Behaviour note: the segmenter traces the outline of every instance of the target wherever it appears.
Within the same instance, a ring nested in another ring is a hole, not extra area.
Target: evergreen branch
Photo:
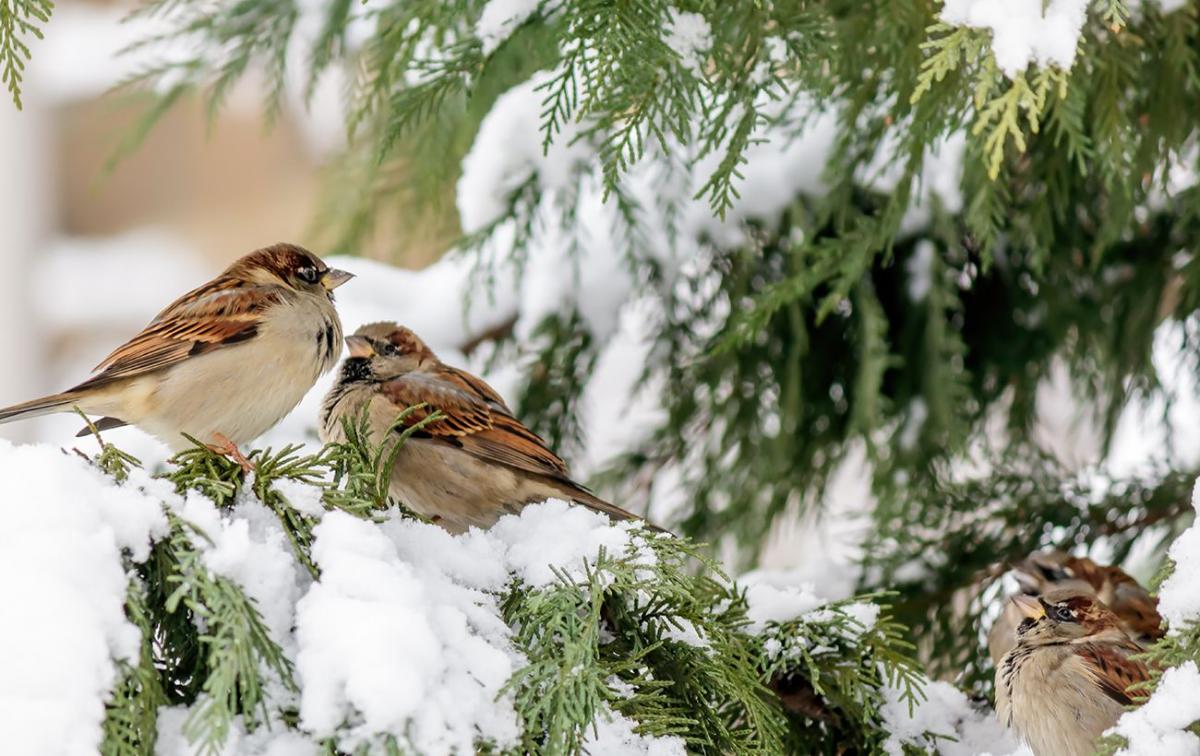
[[[28,42],[30,36],[39,40],[43,38],[42,26],[49,22],[54,6],[52,0],[0,0],[0,80],[8,90],[17,109],[22,109],[21,88],[26,63],[32,58]]]
[[[296,690],[291,663],[270,635],[253,601],[230,579],[209,572],[193,540],[206,538],[202,531],[172,513],[166,512],[172,532],[165,543],[170,555],[171,571],[165,579],[171,591],[163,607],[166,613],[174,615],[182,606],[203,623],[204,628],[199,637],[205,673],[196,705],[184,725],[184,733],[200,752],[218,754],[227,739],[234,718],[240,714],[249,729],[270,720],[269,703],[263,690],[268,674],[291,690]]]
[[[159,708],[169,703],[155,665],[154,652],[155,629],[145,590],[135,578],[130,582],[125,606],[127,616],[141,633],[139,657],[133,664],[123,662],[119,664],[120,679],[107,705],[100,751],[103,756],[149,756],[153,753],[157,735],[157,718]]]

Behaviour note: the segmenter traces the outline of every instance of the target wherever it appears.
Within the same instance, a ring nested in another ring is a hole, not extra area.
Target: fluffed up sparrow
[[[104,416],[96,425],[103,429],[132,424],[154,435],[176,450],[187,447],[184,432],[247,463],[235,446],[254,439],[282,419],[313,385],[318,377],[334,365],[341,351],[342,331],[331,292],[353,276],[330,268],[309,251],[290,244],[277,244],[243,256],[213,280],[183,295],[160,312],[144,329],[102,361],[91,378],[66,391],[0,410],[0,423],[77,408],[88,414]]]
[[[996,712],[1002,722],[1016,731],[1038,756],[1086,756],[1093,754],[1098,736],[1114,725],[1132,699],[1128,688],[1149,678],[1147,667],[1130,657],[1143,650],[1120,628],[1117,617],[1095,597],[1071,588],[1059,588],[1039,597],[1019,595],[1011,599],[1024,617],[1016,631],[1017,643],[1005,656],[996,671]]]
[[[325,398],[320,418],[322,438],[326,442],[344,439],[343,418],[357,419],[364,411],[373,443],[384,445],[402,410],[417,405],[427,405],[406,416],[406,427],[422,422],[437,411],[445,415],[414,433],[398,452],[390,481],[390,493],[414,511],[456,534],[473,527],[488,528],[504,514],[518,512],[527,504],[557,497],[572,501],[617,519],[637,519],[634,515],[596,496],[571,479],[564,461],[548,449],[544,441],[517,420],[501,396],[479,377],[442,363],[427,345],[410,330],[389,322],[366,325],[346,340],[350,350],[335,384]]]
[[[1146,646],[1163,636],[1162,618],[1157,609],[1157,601],[1133,578],[1118,567],[1099,564],[1087,557],[1076,557],[1057,550],[1036,552],[1013,566],[1013,573],[1023,593],[1034,596],[1059,588],[1071,588],[1083,594],[1097,597],[1114,613],[1122,630],[1139,645]],[[988,637],[989,653],[995,666],[1016,643],[1015,630],[1024,617],[1015,604],[1009,602],[990,630]]]

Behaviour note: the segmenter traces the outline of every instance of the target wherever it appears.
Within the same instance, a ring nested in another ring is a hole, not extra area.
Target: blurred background
[[[278,241],[293,241],[324,255],[338,253],[319,226],[320,185],[330,157],[343,143],[344,115],[337,77],[325,78],[308,113],[298,101],[288,102],[270,127],[264,124],[259,79],[252,74],[235,86],[225,106],[211,118],[199,98],[178,103],[135,149],[127,144],[149,99],[114,89],[138,69],[139,55],[119,55],[147,26],[122,22],[132,5],[66,0],[57,4],[43,40],[34,42],[25,82],[22,112],[5,103],[0,109],[0,227],[5,229],[4,319],[20,328],[0,328],[0,347],[10,356],[9,369],[0,373],[0,405],[63,389],[87,376],[95,364],[178,295],[209,278],[241,254]],[[409,267],[422,267],[438,257],[453,237],[456,225],[453,216],[404,230],[383,221],[355,252]],[[15,440],[56,440],[73,419],[54,416],[0,427],[0,437]]]

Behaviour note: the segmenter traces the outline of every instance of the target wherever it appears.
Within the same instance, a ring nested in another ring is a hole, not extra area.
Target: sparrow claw
[[[242,453],[236,444],[222,434],[218,433],[213,434],[214,442],[206,445],[213,452],[229,457],[240,466],[245,475],[249,475],[255,468],[254,463],[245,456]]]

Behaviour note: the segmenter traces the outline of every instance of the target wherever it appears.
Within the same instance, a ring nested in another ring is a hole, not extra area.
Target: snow
[[[214,574],[225,576],[240,586],[256,604],[274,640],[285,647],[289,644],[296,603],[309,577],[297,562],[287,538],[274,515],[244,488],[231,511],[221,512],[208,497],[190,490],[181,502],[172,507],[178,515],[201,530],[204,537],[193,537],[193,544],[201,553],[205,566]]]
[[[511,34],[518,27],[537,11],[542,0],[489,0],[482,12],[475,26],[475,36],[481,41],[484,54],[489,55],[497,49]]]
[[[890,756],[903,756],[905,745],[947,756],[970,756],[987,752],[1006,753],[1017,749],[1016,739],[999,722],[990,710],[973,705],[964,693],[946,682],[925,679],[921,682],[923,695],[910,712],[910,703],[901,699],[902,689],[888,685],[883,690],[885,700],[881,713],[890,734],[883,747]]]
[[[532,177],[536,177],[540,190],[544,192],[566,189],[577,177],[578,170],[591,158],[592,152],[585,142],[577,141],[578,127],[572,122],[566,123],[548,150],[543,150],[540,133],[545,92],[539,89],[552,81],[552,73],[542,72],[501,95],[480,125],[476,139],[462,163],[462,174],[458,182],[457,203],[463,232],[470,234],[484,228],[505,214],[509,194]]]
[[[343,722],[352,722],[349,733],[338,736],[339,747],[350,752],[369,742],[372,735],[391,732],[409,749],[426,755],[473,751],[475,738],[482,737],[503,748],[515,745],[520,731],[510,697],[499,694],[519,662],[492,596],[455,585],[408,562],[386,529],[339,512],[332,512],[316,527],[313,558],[322,571],[321,580],[313,585],[297,606],[297,672],[302,684],[300,708],[301,726],[320,737],[331,737]],[[392,520],[394,529],[435,527]]]
[[[1054,65],[1068,71],[1073,63],[1089,0],[966,0],[946,0],[940,15],[941,20],[948,24],[989,30],[992,35],[991,45],[998,67],[1011,78],[1024,71],[1031,62],[1044,65]]]
[[[135,660],[140,646],[140,632],[125,619],[124,604],[128,582],[121,556],[126,549],[135,560],[148,557],[151,537],[164,534],[166,523],[158,500],[138,487],[161,491],[162,485],[139,475],[118,487],[82,459],[48,446],[16,446],[0,441],[0,606],[13,613],[0,625],[0,730],[5,734],[5,751],[24,754],[81,754],[95,751],[100,741],[105,697],[117,680],[116,660]]]
[[[520,516],[506,516],[489,531],[474,530],[456,538],[435,526],[391,516],[380,526],[337,511],[327,514],[316,529],[313,556],[323,575],[298,602],[296,667],[301,683],[301,725],[318,737],[332,736],[342,723],[351,723],[350,734],[339,735],[339,747],[351,751],[382,733],[392,733],[417,753],[436,754],[471,751],[474,739],[481,737],[503,747],[515,744],[520,732],[510,696],[500,691],[525,658],[511,645],[511,632],[500,617],[495,595],[516,578],[533,588],[557,581],[554,568],[569,579],[583,580],[583,561],[594,562],[600,549],[619,556],[638,546],[628,523],[614,525],[602,515],[558,501],[527,507]],[[670,742],[635,737],[618,718],[600,727],[595,746],[608,753],[620,743],[623,753],[672,753]]]
[[[275,482],[275,488],[319,519],[311,553],[322,574],[315,582],[298,561],[276,516],[252,495],[249,481],[225,508],[193,490],[179,496],[171,483],[135,469],[121,486],[77,456],[48,446],[0,446],[0,602],[21,609],[22,622],[6,622],[0,633],[0,723],[13,753],[92,753],[99,746],[105,699],[117,680],[117,661],[137,659],[141,637],[123,613],[129,578],[122,552],[135,561],[148,558],[151,540],[168,534],[164,507],[198,529],[191,539],[205,568],[238,584],[259,609],[269,634],[293,664],[299,689],[295,695],[270,678],[266,688],[275,706],[296,704],[300,715],[299,733],[278,720],[250,732],[239,717],[220,754],[277,756],[319,752],[319,741],[332,736],[348,752],[393,734],[406,750],[427,754],[471,753],[482,739],[504,750],[519,743],[520,725],[503,687],[526,660],[511,644],[511,631],[501,617],[497,596],[516,580],[537,588],[559,579],[582,580],[584,561],[595,563],[600,550],[650,565],[653,559],[632,523],[613,524],[600,514],[559,501],[527,507],[522,515],[505,517],[494,529],[454,537],[434,525],[403,519],[395,512],[376,523],[319,507],[318,489],[296,482]],[[636,736],[631,722],[608,711],[587,741],[592,753],[683,754],[683,741]],[[194,752],[182,730],[197,705],[160,710],[158,753],[170,755]]]
[[[286,729],[279,723],[273,723],[272,728],[260,727],[248,733],[240,716],[235,721],[224,747],[209,756],[315,756],[324,752],[319,744],[300,733]],[[174,706],[161,708],[158,714],[157,725],[158,729],[155,751],[156,756],[196,756],[198,750],[188,740],[183,731],[185,724],[193,709],[189,707]]]
[[[756,570],[741,576],[738,581],[745,590],[747,605],[748,632],[762,634],[768,630],[770,623],[782,623],[797,620],[824,624],[835,619],[835,613],[827,607],[831,599],[819,595],[814,585],[801,579],[799,571],[779,570]],[[873,628],[879,617],[880,606],[867,602],[852,602],[839,605],[838,613],[849,617],[854,623],[845,629],[851,638]]]
[[[774,571],[760,570],[743,575],[739,581],[744,588],[748,606],[747,617],[750,621],[749,632],[757,634],[762,633],[770,622],[787,622],[825,605],[827,601],[817,595],[813,584],[794,581],[794,576],[785,571]]]
[[[1166,620],[1169,627],[1176,630],[1185,624],[1200,622],[1200,525],[1194,524],[1171,544],[1168,555],[1175,565],[1173,573],[1161,584],[1159,592],[1159,611]],[[1192,500],[1193,507],[1200,513],[1200,481],[1197,481]]]
[[[1178,667],[1167,670],[1150,700],[1137,709],[1123,715],[1114,730],[1128,740],[1128,745],[1117,752],[1119,756],[1194,756],[1200,753],[1200,738],[1188,728],[1200,719],[1200,671],[1194,661],[1188,661]]]
[[[585,562],[592,564],[601,549],[609,556],[622,556],[631,551],[637,551],[637,563],[652,568],[654,563],[652,555],[636,547],[640,536],[632,535],[641,529],[631,520],[613,524],[606,515],[553,498],[543,504],[524,508],[519,515],[504,518],[492,528],[490,534],[505,544],[505,558],[512,572],[531,587],[542,587],[557,581],[556,572],[575,582],[585,582]]]
[[[1200,753],[1200,739],[1190,728],[1200,720],[1200,698],[1195,694],[1200,688],[1200,670],[1195,661],[1187,661],[1177,667],[1167,669],[1147,702],[1135,710],[1125,713],[1112,731],[1127,739],[1127,746],[1117,753],[1123,756],[1194,756]],[[1200,525],[1198,520],[1171,544],[1167,555],[1174,563],[1174,570],[1159,588],[1159,611],[1168,622],[1168,635],[1178,635],[1184,627],[1196,625],[1200,620]],[[1192,504],[1200,513],[1200,479],[1193,490]]]
[[[915,244],[913,255],[905,262],[905,269],[908,277],[906,290],[909,299],[914,302],[922,302],[927,296],[932,284],[932,267],[936,252],[933,243],[927,239],[922,239]]]
[[[583,753],[593,756],[686,756],[687,752],[685,742],[679,737],[647,737],[634,732],[635,722],[606,708],[597,719],[596,731],[588,731],[583,742]]]
[[[679,56],[681,64],[694,74],[702,75],[707,51],[712,48],[712,31],[706,19],[700,14],[683,11],[670,7],[669,18],[666,25],[666,44]]]

